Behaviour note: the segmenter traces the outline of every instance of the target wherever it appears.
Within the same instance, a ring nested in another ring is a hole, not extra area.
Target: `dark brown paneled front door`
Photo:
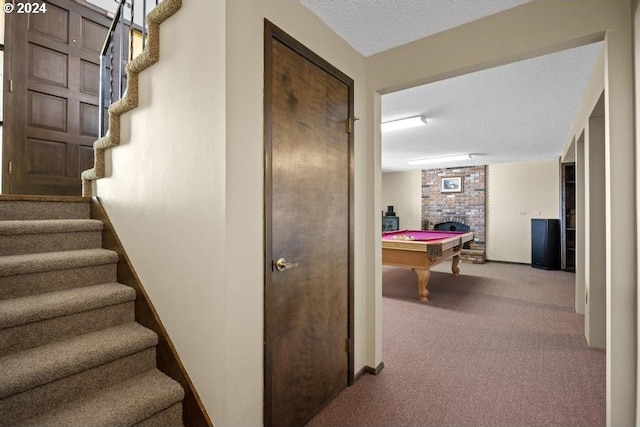
[[[108,18],[76,3],[66,0],[48,0],[45,12],[26,14],[11,13],[6,15],[8,33],[6,38],[7,68],[4,116],[4,167],[3,192],[19,194],[81,195],[80,172],[93,166],[93,142],[97,139],[98,121],[99,55],[105,40],[110,22]]]
[[[353,104],[353,81],[268,22],[265,31],[265,246],[266,259],[265,284],[265,426],[301,426],[345,388],[353,374],[350,350],[351,297],[353,284],[351,193],[352,183],[351,149],[352,139],[347,127]]]

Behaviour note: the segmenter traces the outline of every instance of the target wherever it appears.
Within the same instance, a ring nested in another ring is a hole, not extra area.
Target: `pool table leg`
[[[458,266],[460,259],[459,255],[455,255],[452,259],[452,272],[455,276],[459,275],[460,271],[460,269]]]
[[[430,269],[421,269],[415,268],[413,269],[416,273],[418,278],[418,293],[419,297],[422,302],[428,302],[428,298],[429,292],[427,288],[430,275]]]

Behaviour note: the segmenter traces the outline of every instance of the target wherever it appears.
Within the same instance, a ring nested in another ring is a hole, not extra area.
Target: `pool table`
[[[438,231],[434,230],[403,230],[382,233],[382,264],[386,265],[410,268],[418,275],[418,296],[422,302],[428,302],[429,292],[427,288],[430,275],[430,268],[452,257],[452,273],[457,276],[460,271],[458,267],[460,253],[464,243],[473,240],[473,232]]]

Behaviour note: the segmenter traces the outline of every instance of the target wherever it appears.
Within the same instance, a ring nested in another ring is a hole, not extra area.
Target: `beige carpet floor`
[[[583,334],[584,317],[574,312],[574,274],[561,271],[545,271],[522,265],[491,263],[480,265],[461,263],[461,275],[455,278],[449,273],[450,263],[435,267],[430,280],[430,302],[422,305],[416,297],[416,274],[406,269],[383,267],[383,360],[386,366],[378,376],[366,375],[346,390],[309,422],[310,426],[605,426],[605,351],[588,348]]]

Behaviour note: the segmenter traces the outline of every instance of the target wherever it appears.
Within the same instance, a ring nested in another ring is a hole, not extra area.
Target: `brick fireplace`
[[[422,229],[433,229],[437,224],[448,223],[459,223],[467,225],[474,234],[474,239],[469,248],[463,250],[461,259],[483,264],[486,260],[485,239],[486,220],[485,213],[486,193],[485,189],[486,179],[486,166],[468,167],[422,170]],[[462,186],[459,192],[443,191],[442,179],[460,177]]]

